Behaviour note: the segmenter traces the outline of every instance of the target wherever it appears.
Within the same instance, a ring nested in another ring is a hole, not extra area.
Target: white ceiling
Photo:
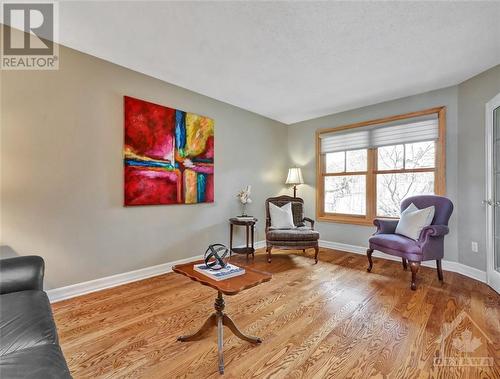
[[[500,2],[227,2],[63,2],[60,6],[60,40],[62,44],[211,97],[288,124],[337,112],[453,85],[500,63]]]

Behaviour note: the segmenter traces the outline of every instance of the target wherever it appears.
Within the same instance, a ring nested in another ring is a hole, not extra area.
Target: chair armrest
[[[44,264],[44,260],[38,256],[20,256],[22,257],[17,257],[0,260],[0,294],[28,290],[43,290]]]
[[[400,221],[397,219],[385,219],[378,218],[374,219],[373,223],[377,228],[377,230],[375,234],[394,234],[398,223]]]
[[[311,229],[315,229],[314,228],[315,221],[313,219],[306,217],[305,218],[304,216],[303,221],[306,221],[310,223],[311,225]]]
[[[424,228],[423,228],[420,234],[419,241],[422,244],[426,242],[430,237],[440,237],[444,236],[449,233],[449,229],[448,226],[442,225],[430,225]]]

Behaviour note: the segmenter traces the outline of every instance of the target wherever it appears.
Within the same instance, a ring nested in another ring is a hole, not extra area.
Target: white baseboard
[[[442,268],[445,270],[455,272],[485,283],[486,283],[486,272],[457,262],[452,261],[442,260]],[[341,251],[365,255],[366,253],[367,247],[346,244],[335,242],[320,240],[319,243],[320,247],[328,248]],[[373,257],[397,261],[401,261],[401,258],[375,251]],[[426,261],[422,262],[422,266],[429,267],[435,267],[435,261]]]
[[[174,265],[184,263],[203,258],[203,256],[196,256],[192,257],[165,263],[136,270],[84,282],[54,289],[46,290],[51,303],[98,291],[105,289],[148,278],[166,273],[171,272]]]
[[[265,240],[261,241],[256,241],[254,244],[254,248],[257,249],[263,248],[267,245],[266,244]]]
[[[136,281],[171,272],[174,265],[184,263],[195,260],[202,259],[202,255],[192,257],[165,263],[136,270],[88,281],[54,289],[46,290],[51,303],[98,291],[105,289],[114,287]],[[265,241],[256,241],[254,247],[257,249],[265,247]]]
[[[97,279],[49,290],[47,292],[49,299],[51,303],[114,287],[136,281],[171,272],[174,265],[184,263],[202,258],[202,256],[196,256],[149,267]],[[455,262],[443,260],[442,265],[443,269],[449,271],[456,272],[477,280],[486,283],[486,272]],[[335,242],[320,240],[319,243],[320,247],[359,254],[366,254],[366,247],[346,244]],[[400,261],[400,258],[380,253],[376,251],[372,256],[391,260]],[[257,241],[253,246],[258,249],[266,247],[265,241]],[[434,267],[434,262],[422,262],[422,266]]]

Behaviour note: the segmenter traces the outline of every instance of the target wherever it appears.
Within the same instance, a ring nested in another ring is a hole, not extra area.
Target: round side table
[[[251,254],[254,259],[255,248],[254,250],[254,233],[255,225],[258,220],[255,218],[246,220],[242,220],[235,217],[229,219],[230,227],[230,256],[233,252],[239,254],[246,254],[246,259]],[[246,230],[246,247],[237,247],[233,248],[233,231],[234,225],[245,226]],[[250,242],[250,236],[251,238],[251,245]]]

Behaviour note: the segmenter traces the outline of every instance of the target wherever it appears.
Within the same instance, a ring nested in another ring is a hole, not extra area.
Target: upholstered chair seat
[[[268,231],[266,235],[267,239],[271,241],[317,241],[319,238],[319,232],[314,230],[309,227],[298,227],[294,229],[275,229],[271,227]]]
[[[383,251],[384,253],[397,256],[401,256],[401,251],[405,251],[406,258],[412,260],[421,260],[422,256],[422,252],[419,244],[415,241],[407,237],[401,235],[395,234],[376,234],[369,239],[369,244],[375,250]]]
[[[304,217],[303,205],[304,205],[303,199],[284,195],[282,196],[274,197],[266,199],[266,250],[268,254],[268,262],[271,262],[271,254],[272,248],[288,249],[293,250],[305,250],[311,248],[315,248],[315,262],[318,262],[319,243],[318,245],[319,236],[319,232],[314,230],[314,220]],[[269,208],[269,204],[273,204],[279,207],[283,206],[288,203],[291,203],[292,212],[294,227],[287,229],[272,228]],[[310,225],[305,225],[307,221]]]
[[[444,236],[449,233],[448,222],[453,210],[453,204],[448,198],[432,195],[426,195],[406,198],[401,204],[401,212],[413,203],[419,209],[423,209],[431,206],[435,206],[435,213],[431,225],[424,227],[417,241],[396,233],[396,229],[398,224],[398,220],[390,219],[374,219],[374,225],[378,228],[373,236],[369,238],[369,247],[367,251],[367,255],[369,264],[367,271],[371,272],[373,265],[371,256],[374,250],[402,258],[403,267],[406,271],[408,262],[409,262],[412,274],[411,287],[412,291],[416,289],[416,277],[421,261],[436,260],[439,281],[443,280],[441,261],[444,255]]]

